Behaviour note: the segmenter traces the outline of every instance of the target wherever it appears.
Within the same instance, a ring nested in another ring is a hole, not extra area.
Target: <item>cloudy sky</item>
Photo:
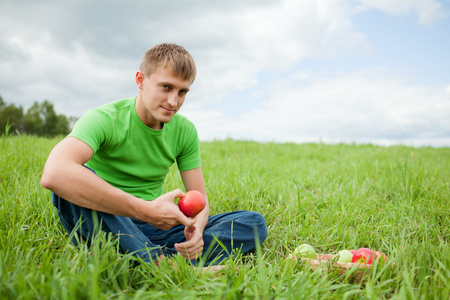
[[[26,109],[35,101],[48,100],[53,103],[57,112],[70,116],[80,116],[87,110],[114,100],[137,95],[134,77],[144,51],[157,43],[168,42],[181,44],[192,54],[197,63],[198,75],[181,111],[196,124],[201,141],[229,138],[273,142],[373,143],[383,145],[402,144],[416,146],[450,146],[450,0],[246,0],[208,1],[204,0],[62,1],[43,0],[39,1],[1,0],[0,5],[0,94],[6,103],[21,105]]]

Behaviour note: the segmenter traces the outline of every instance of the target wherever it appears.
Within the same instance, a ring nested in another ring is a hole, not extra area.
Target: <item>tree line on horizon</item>
[[[36,101],[25,113],[22,106],[17,107],[13,104],[6,104],[0,95],[0,135],[26,134],[47,137],[54,137],[60,135],[66,135],[71,131],[70,122],[72,122],[73,117],[68,118],[64,115],[55,113],[53,104],[46,100],[40,103]]]

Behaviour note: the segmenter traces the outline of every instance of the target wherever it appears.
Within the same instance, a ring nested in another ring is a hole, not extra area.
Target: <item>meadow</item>
[[[39,185],[42,168],[51,149],[61,138],[48,139],[29,136],[1,136],[0,141],[0,299],[450,299],[450,148],[413,147],[401,146],[384,147],[371,145],[281,144],[227,140],[201,143],[202,163],[212,214],[241,209],[258,211],[266,217],[269,235],[266,241],[256,252],[249,255],[236,254],[234,258],[226,261],[224,270],[218,274],[193,268],[179,257],[175,257],[176,271],[167,263],[158,268],[148,264],[134,265],[132,256],[119,254],[117,243],[111,236],[100,235],[88,246],[74,247],[65,232],[52,205],[50,192]],[[289,258],[289,253],[302,243],[309,243],[320,253],[335,253],[343,249],[372,248],[388,254],[388,264],[376,263],[361,281],[355,280],[355,269],[341,275],[332,269],[312,270],[309,265]],[[168,176],[165,187],[166,191],[183,187],[175,165]]]

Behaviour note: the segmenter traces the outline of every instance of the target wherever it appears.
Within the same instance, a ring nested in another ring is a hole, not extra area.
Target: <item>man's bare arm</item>
[[[209,215],[209,206],[202,172],[200,167],[195,169],[181,172],[181,176],[186,189],[185,191],[196,190],[203,194],[207,203],[204,209],[194,218],[195,222],[194,226],[186,227],[184,232],[187,241],[182,243],[175,244],[176,250],[186,258],[190,259],[194,259],[199,257],[203,251],[204,242],[203,237],[203,232],[207,224]]]
[[[186,191],[195,190],[199,191],[205,197],[206,201],[206,205],[204,209],[196,216],[196,227],[203,232],[204,229],[208,221],[209,213],[209,203],[207,195],[203,176],[202,171],[200,166],[198,168],[186,171],[180,172],[184,186],[185,186]]]
[[[174,199],[183,195],[182,190],[176,190],[166,194],[152,201],[146,201],[133,196],[119,189],[112,186],[90,171],[83,166],[93,155],[93,150],[85,143],[80,140],[73,137],[67,137],[54,147],[49,156],[45,165],[41,181],[42,186],[53,191],[61,197],[77,205],[95,210],[117,215],[131,217],[141,220],[166,231],[176,225],[183,224],[190,227],[194,222],[182,214],[173,202]]]

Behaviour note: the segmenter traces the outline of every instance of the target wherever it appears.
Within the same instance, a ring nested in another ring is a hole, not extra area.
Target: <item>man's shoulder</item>
[[[118,100],[111,102],[108,103],[93,109],[92,111],[97,112],[108,114],[114,114],[126,112],[131,112],[130,108],[134,102],[135,98],[136,97],[129,97],[131,98],[126,98]]]
[[[117,128],[124,128],[131,117],[131,110],[134,98],[127,98],[111,102],[90,110],[85,113],[76,123],[70,135],[78,138],[84,141],[90,140],[92,145],[94,139],[105,139],[111,136],[115,136]]]
[[[167,124],[167,130],[172,131],[177,131],[178,133],[187,132],[191,132],[196,130],[194,123],[187,118],[186,116],[179,114],[175,114],[170,122],[165,125],[166,126]]]
[[[178,113],[173,116],[172,120],[178,123],[185,123],[194,125],[193,124],[186,116],[185,116],[181,114],[178,114]]]

